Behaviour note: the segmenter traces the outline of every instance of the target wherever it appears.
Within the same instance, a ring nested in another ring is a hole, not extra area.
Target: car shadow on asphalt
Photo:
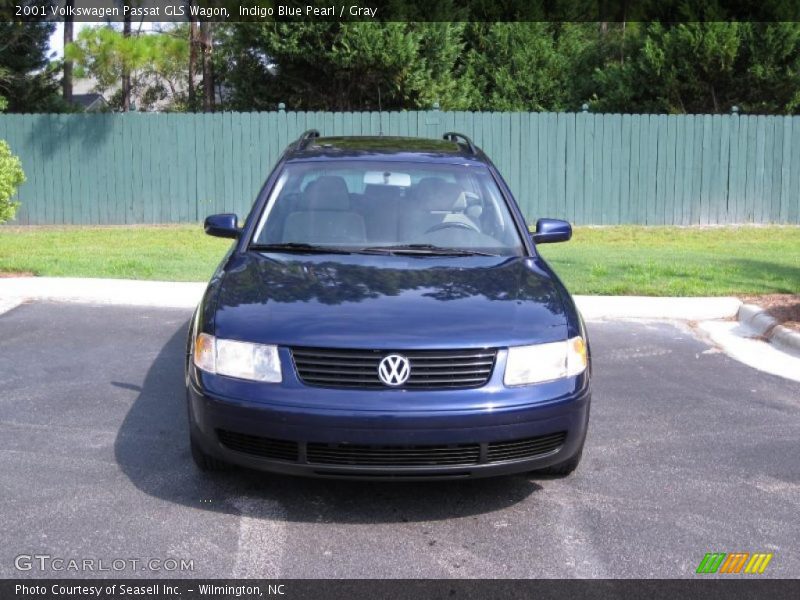
[[[112,382],[117,387],[135,389],[139,392],[122,423],[115,441],[116,462],[135,487],[151,496],[188,507],[256,518],[276,518],[297,522],[366,523],[421,522],[473,516],[504,509],[522,501],[543,488],[524,475],[486,479],[431,482],[384,482],[321,480],[271,474],[243,469],[220,473],[203,473],[197,470],[190,456],[183,367],[187,322],[177,329],[160,351],[148,371],[141,389],[126,382]],[[277,510],[265,510],[270,505]]]

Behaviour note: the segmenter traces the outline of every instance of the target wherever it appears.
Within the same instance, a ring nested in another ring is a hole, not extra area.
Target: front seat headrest
[[[340,210],[345,211],[350,209],[350,198],[348,189],[343,177],[326,175],[327,176],[321,176],[309,184],[304,191],[304,197],[309,210],[321,210],[325,211]]]
[[[417,185],[416,194],[420,202],[419,208],[430,211],[449,211],[453,209],[462,192],[461,187],[454,183],[448,182],[436,177],[429,177],[421,180]]]

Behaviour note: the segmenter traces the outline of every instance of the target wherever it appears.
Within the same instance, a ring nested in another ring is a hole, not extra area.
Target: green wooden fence
[[[800,223],[800,117],[717,115],[634,115],[575,113],[384,112],[336,113],[282,111],[266,113],[36,115],[0,115],[0,135],[21,158],[28,180],[18,192],[21,203],[17,224],[84,224],[197,222],[210,213],[231,211],[244,216],[280,152],[305,129],[316,127],[325,135],[374,134],[438,137],[451,129],[469,135],[496,162],[531,222],[541,216],[565,218],[577,224],[637,224]]]

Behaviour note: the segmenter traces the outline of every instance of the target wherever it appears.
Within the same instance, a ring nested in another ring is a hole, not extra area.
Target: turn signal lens
[[[587,347],[582,337],[576,337],[568,340],[567,365],[567,376],[574,376],[578,375],[584,371],[588,364]]]
[[[201,333],[196,338],[194,346],[194,363],[197,368],[210,373],[216,373],[216,342],[215,337],[205,333]]]

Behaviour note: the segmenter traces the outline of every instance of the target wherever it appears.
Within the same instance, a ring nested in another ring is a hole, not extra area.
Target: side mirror
[[[537,244],[562,242],[571,240],[572,230],[570,223],[565,220],[542,218],[537,220],[535,233],[532,234],[533,241]]]
[[[204,226],[205,233],[212,236],[226,238],[238,238],[241,232],[237,225],[238,221],[237,215],[229,213],[219,214],[209,216],[205,219]]]

